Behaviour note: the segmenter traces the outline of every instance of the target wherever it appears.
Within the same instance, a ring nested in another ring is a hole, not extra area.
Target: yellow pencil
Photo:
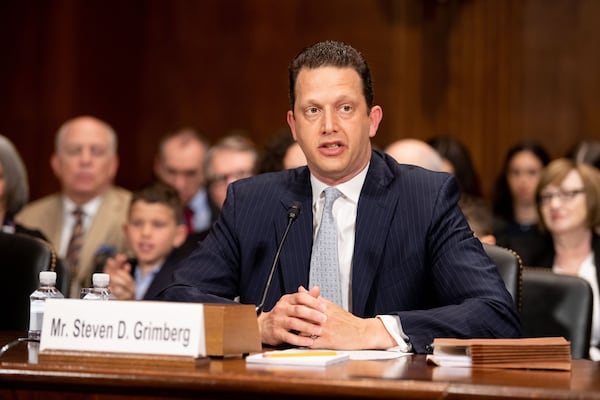
[[[311,351],[307,352],[288,352],[268,353],[264,353],[262,357],[273,358],[297,357],[324,356],[334,356],[338,354],[337,352],[333,351]]]

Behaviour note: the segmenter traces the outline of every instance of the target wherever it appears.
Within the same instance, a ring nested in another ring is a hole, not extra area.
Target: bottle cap
[[[108,287],[110,279],[110,275],[105,273],[94,273],[92,277],[92,282],[94,287]]]
[[[39,274],[39,280],[41,285],[46,286],[54,286],[56,283],[57,276],[55,271],[41,271]]]

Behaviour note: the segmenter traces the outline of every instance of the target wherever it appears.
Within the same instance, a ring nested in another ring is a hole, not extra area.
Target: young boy
[[[169,284],[173,273],[177,267],[181,254],[176,254],[173,250],[181,245],[186,239],[186,227],[183,221],[182,207],[177,192],[171,187],[160,182],[156,182],[134,193],[131,199],[128,216],[128,220],[123,227],[126,238],[135,258],[129,260],[123,253],[108,259],[104,267],[104,272],[110,274],[110,288],[113,295],[120,300],[134,299],[152,299],[165,287]]]

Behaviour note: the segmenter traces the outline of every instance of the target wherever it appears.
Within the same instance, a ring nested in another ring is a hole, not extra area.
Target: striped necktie
[[[66,256],[70,279],[73,280],[76,275],[79,261],[79,257],[83,241],[84,232],[83,225],[83,218],[85,214],[81,208],[76,208],[72,213],[75,218],[70,239],[68,244]]]

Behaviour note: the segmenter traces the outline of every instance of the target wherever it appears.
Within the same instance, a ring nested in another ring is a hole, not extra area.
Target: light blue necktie
[[[342,300],[337,243],[337,231],[332,212],[333,203],[342,193],[337,189],[333,187],[329,187],[324,190],[325,194],[325,202],[321,221],[315,242],[313,246],[311,259],[309,279],[309,288],[316,286],[320,287],[321,296],[341,306]]]

